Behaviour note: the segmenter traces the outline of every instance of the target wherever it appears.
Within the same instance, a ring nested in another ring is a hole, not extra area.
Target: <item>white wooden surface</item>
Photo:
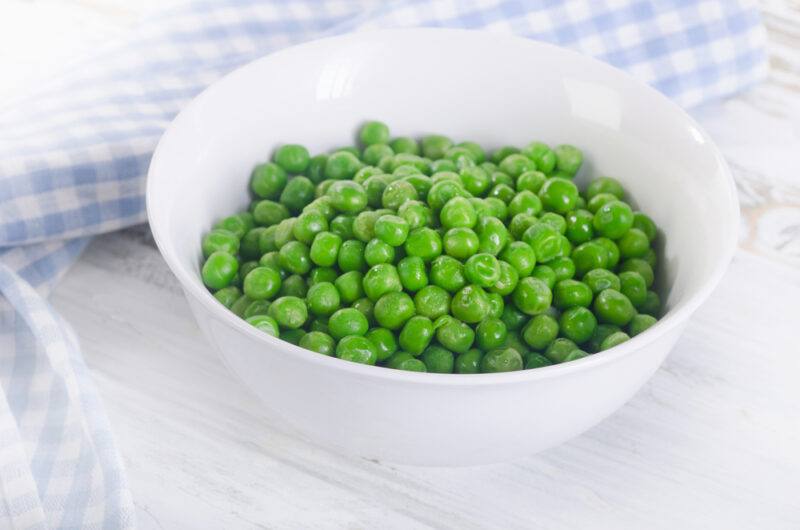
[[[679,344],[650,382],[617,414],[582,436],[562,446],[512,464],[462,469],[427,469],[400,467],[340,456],[300,440],[265,414],[262,408],[225,369],[200,334],[174,278],[163,263],[144,226],[98,238],[53,293],[51,302],[74,325],[105,403],[125,461],[142,528],[276,528],[408,529],[413,528],[557,528],[630,529],[719,528],[798,529],[800,520],[800,286],[800,7],[777,2],[763,4],[770,33],[773,72],[767,83],[733,99],[694,112],[722,146],[735,171],[743,202],[742,246],[718,290],[696,314]],[[74,8],[107,14],[113,0],[75,1]]]

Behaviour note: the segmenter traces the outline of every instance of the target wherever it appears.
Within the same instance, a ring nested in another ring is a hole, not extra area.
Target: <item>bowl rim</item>
[[[685,323],[691,314],[705,301],[720,282],[737,248],[740,211],[737,191],[729,166],[717,146],[705,130],[681,107],[661,93],[622,70],[585,54],[555,45],[509,34],[500,34],[488,31],[441,28],[397,28],[357,32],[311,40],[275,51],[240,66],[214,82],[192,99],[171,121],[155,148],[148,170],[146,189],[146,205],[148,220],[156,245],[187,296],[191,295],[208,311],[227,325],[278,351],[280,355],[293,355],[295,359],[355,375],[412,384],[443,385],[493,385],[523,383],[594,369],[634,354]],[[526,46],[540,53],[556,53],[574,60],[585,61],[636,86],[647,97],[654,98],[691,126],[707,145],[719,165],[728,190],[728,222],[735,227],[717,259],[709,278],[701,288],[692,294],[676,309],[667,312],[648,330],[613,348],[574,361],[532,369],[500,373],[464,374],[445,374],[397,370],[345,361],[305,349],[258,330],[220,304],[206,288],[182,266],[175,250],[167,245],[166,229],[159,221],[162,217],[155,208],[161,162],[165,155],[163,151],[164,139],[174,135],[188,115],[224,83],[277,56],[316,46],[331,46],[365,38],[381,38],[389,35],[413,39],[422,35],[447,34],[461,38],[488,38],[493,41],[504,40],[515,46]]]

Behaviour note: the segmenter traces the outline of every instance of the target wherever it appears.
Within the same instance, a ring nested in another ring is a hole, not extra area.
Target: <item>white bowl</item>
[[[413,29],[351,34],[312,42],[274,53],[237,70],[205,90],[175,119],[160,141],[150,166],[147,197],[150,225],[161,252],[182,285],[198,323],[233,372],[274,411],[306,437],[322,445],[369,458],[418,465],[465,465],[507,461],[554,446],[592,427],[624,404],[648,380],[677,340],[689,318],[717,284],[735,250],[739,207],[729,170],[715,145],[689,116],[663,96],[616,69],[585,56],[542,43],[491,33],[436,29]],[[661,277],[668,312],[653,328],[616,348],[565,364],[510,373],[470,375],[414,373],[352,363],[308,351],[259,332],[219,304],[200,281],[201,237],[216,220],[248,205],[248,178],[254,165],[267,159],[276,144],[298,142],[317,152],[350,143],[359,124],[366,119],[382,119],[396,135],[418,135],[436,132],[488,146],[523,145],[533,140],[578,145],[587,157],[578,180],[602,173],[620,178],[637,205],[652,216],[664,234]]]

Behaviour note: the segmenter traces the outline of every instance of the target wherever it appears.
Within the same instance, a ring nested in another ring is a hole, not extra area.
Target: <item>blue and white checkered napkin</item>
[[[312,38],[357,30],[403,26],[441,26],[483,29],[543,40],[585,52],[626,70],[687,107],[725,96],[759,80],[765,73],[764,33],[755,7],[744,0],[721,1],[571,0],[512,1],[508,0],[418,0],[391,2],[368,0],[223,0],[198,2],[166,11],[144,22],[128,42],[114,45],[25,97],[0,108],[0,292],[6,300],[0,300],[0,496],[0,528],[132,528],[133,504],[127,489],[121,461],[72,331],[41,299],[94,235],[145,221],[144,182],[150,155],[166,125],[187,101],[226,72],[265,53]]]

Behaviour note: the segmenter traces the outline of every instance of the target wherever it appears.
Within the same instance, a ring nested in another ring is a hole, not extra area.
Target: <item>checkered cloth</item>
[[[367,29],[403,26],[440,26],[481,29],[547,41],[587,53],[630,72],[686,107],[731,94],[759,80],[765,73],[764,33],[756,8],[747,1],[641,0],[416,0],[393,2],[366,0],[223,0],[198,2],[165,11],[143,22],[127,42],[114,44],[18,100],[0,107],[0,294],[0,374],[0,528],[133,528],[133,505],[125,483],[123,468],[100,404],[72,332],[41,297],[76,258],[91,236],[145,221],[144,184],[149,158],[162,131],[180,108],[206,86],[234,68],[270,51],[317,37]]]

